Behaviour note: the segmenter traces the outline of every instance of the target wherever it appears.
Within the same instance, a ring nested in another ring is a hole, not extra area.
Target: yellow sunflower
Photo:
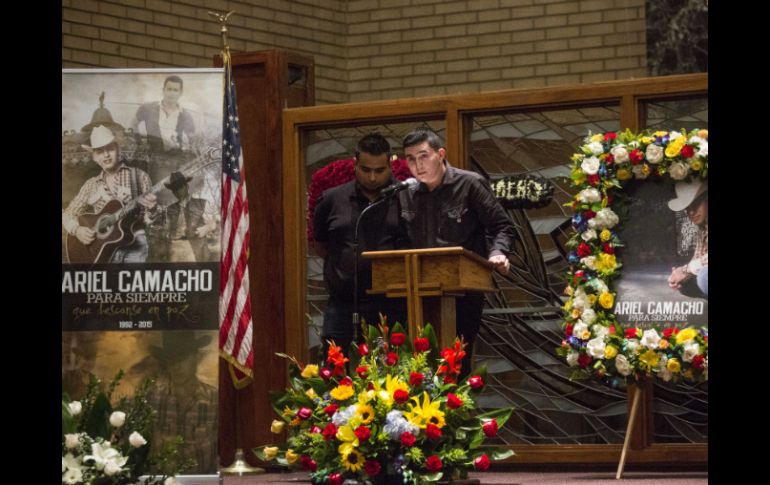
[[[346,452],[342,454],[341,459],[342,465],[348,470],[352,472],[356,472],[363,468],[364,461],[364,457],[361,453],[354,449],[351,449]]]
[[[371,405],[365,404],[363,405],[359,403],[356,410],[356,414],[360,417],[361,424],[367,424],[371,423],[375,416],[375,412]]]
[[[341,385],[330,391],[331,397],[339,401],[343,401],[351,397],[354,393],[352,386],[345,385]]]
[[[423,392],[423,402],[420,406],[419,396],[413,397],[414,405],[409,404],[411,410],[404,413],[404,417],[411,423],[424,430],[429,423],[441,428],[445,426],[444,414],[439,408],[441,403],[435,402],[431,402],[427,392]]]

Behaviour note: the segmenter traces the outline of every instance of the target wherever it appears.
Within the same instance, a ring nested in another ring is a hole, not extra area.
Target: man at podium
[[[329,340],[334,340],[346,353],[354,338],[353,309],[355,253],[354,246],[354,234],[356,221],[363,210],[380,197],[381,189],[396,182],[392,174],[390,162],[390,143],[379,133],[371,133],[360,139],[357,145],[354,168],[355,180],[326,190],[319,198],[313,216],[314,240],[313,245],[318,255],[324,258],[324,278],[329,294],[322,328],[323,356],[327,354]],[[365,213],[359,228],[359,251],[398,249],[404,245],[405,239],[399,222],[398,201],[394,196]],[[358,311],[361,321],[377,325],[379,312],[386,314],[390,323],[397,321],[406,324],[406,305],[404,299],[390,299],[382,295],[368,295],[365,290],[371,287],[371,261],[360,258],[358,262]]]
[[[452,167],[445,158],[446,151],[441,140],[437,134],[427,128],[417,128],[406,135],[403,141],[405,157],[412,175],[421,183],[399,193],[401,216],[413,248],[427,248],[460,246],[487,259],[494,268],[504,274],[508,272],[510,263],[507,257],[515,235],[515,229],[509,217],[494,195],[487,181],[480,174]],[[456,331],[467,343],[467,355],[462,364],[461,378],[470,374],[473,346],[480,327],[484,298],[483,292],[469,292],[456,300]]]

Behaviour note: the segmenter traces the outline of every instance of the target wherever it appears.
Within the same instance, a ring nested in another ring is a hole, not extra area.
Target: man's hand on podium
[[[489,257],[488,261],[493,265],[493,267],[503,275],[507,275],[509,273],[510,263],[508,259],[505,255],[495,255],[490,257]]]

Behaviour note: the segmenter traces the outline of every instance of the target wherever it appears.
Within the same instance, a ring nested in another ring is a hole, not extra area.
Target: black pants
[[[456,299],[456,328],[458,337],[462,336],[467,344],[465,349],[466,355],[462,362],[462,367],[460,375],[460,382],[468,377],[472,369],[472,363],[474,343],[479,332],[484,302],[484,294],[477,292],[470,292],[463,297]]]

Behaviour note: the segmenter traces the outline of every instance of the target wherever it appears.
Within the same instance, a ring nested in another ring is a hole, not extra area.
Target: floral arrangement
[[[307,236],[308,240],[313,240],[313,215],[318,199],[323,192],[329,189],[350,181],[355,178],[354,167],[355,159],[341,159],[333,162],[315,171],[312,175],[308,190],[307,223]],[[391,160],[391,169],[394,176],[397,180],[402,181],[412,176],[404,159],[398,159],[396,158]]]
[[[557,351],[575,370],[573,377],[593,376],[608,379],[622,377],[641,379],[656,376],[666,381],[684,379],[694,381],[708,380],[708,328],[678,328],[662,321],[645,330],[633,327],[621,329],[613,312],[615,296],[611,289],[613,279],[617,277],[622,266],[614,251],[622,244],[616,232],[620,219],[617,214],[619,202],[613,197],[630,179],[669,178],[676,181],[689,180],[698,177],[706,179],[708,171],[708,130],[694,130],[688,133],[683,131],[659,131],[634,134],[629,131],[589,135],[577,154],[572,155],[571,179],[578,192],[572,202],[568,203],[575,211],[572,222],[575,233],[568,242],[570,268],[567,277],[564,330],[565,338]]]
[[[544,207],[550,203],[554,190],[553,184],[546,178],[527,174],[523,175],[515,175],[496,180],[490,182],[493,191],[495,195],[504,207],[510,209],[531,209]]]
[[[485,437],[494,437],[511,415],[513,408],[505,408],[474,416],[475,398],[483,388],[487,370],[483,367],[472,373],[470,378],[461,383],[458,378],[464,353],[462,341],[455,340],[454,346],[438,351],[436,335],[429,324],[412,341],[408,340],[401,325],[397,323],[390,329],[383,318],[378,327],[368,326],[364,344],[352,345],[349,358],[331,341],[325,366],[303,365],[294,358],[279,353],[290,360],[290,388],[273,396],[273,407],[280,418],[273,421],[271,431],[277,434],[288,428],[288,439],[285,444],[263,446],[254,450],[260,459],[300,467],[311,472],[311,478],[315,484],[340,485],[349,478],[359,482],[420,484],[467,477],[468,469],[487,470],[491,461],[510,457],[514,452],[504,447],[481,446]]]
[[[178,449],[182,444],[182,438],[178,437],[160,445],[158,452],[152,457],[150,448],[155,412],[148,404],[147,396],[154,381],[144,380],[132,398],[122,398],[114,410],[111,405],[111,396],[123,375],[121,370],[110,384],[106,392],[100,390],[100,381],[92,375],[84,400],[71,402],[65,394],[62,400],[62,484],[108,484],[113,485],[136,484],[178,485],[175,475],[194,466],[193,460],[184,460],[179,456]]]

